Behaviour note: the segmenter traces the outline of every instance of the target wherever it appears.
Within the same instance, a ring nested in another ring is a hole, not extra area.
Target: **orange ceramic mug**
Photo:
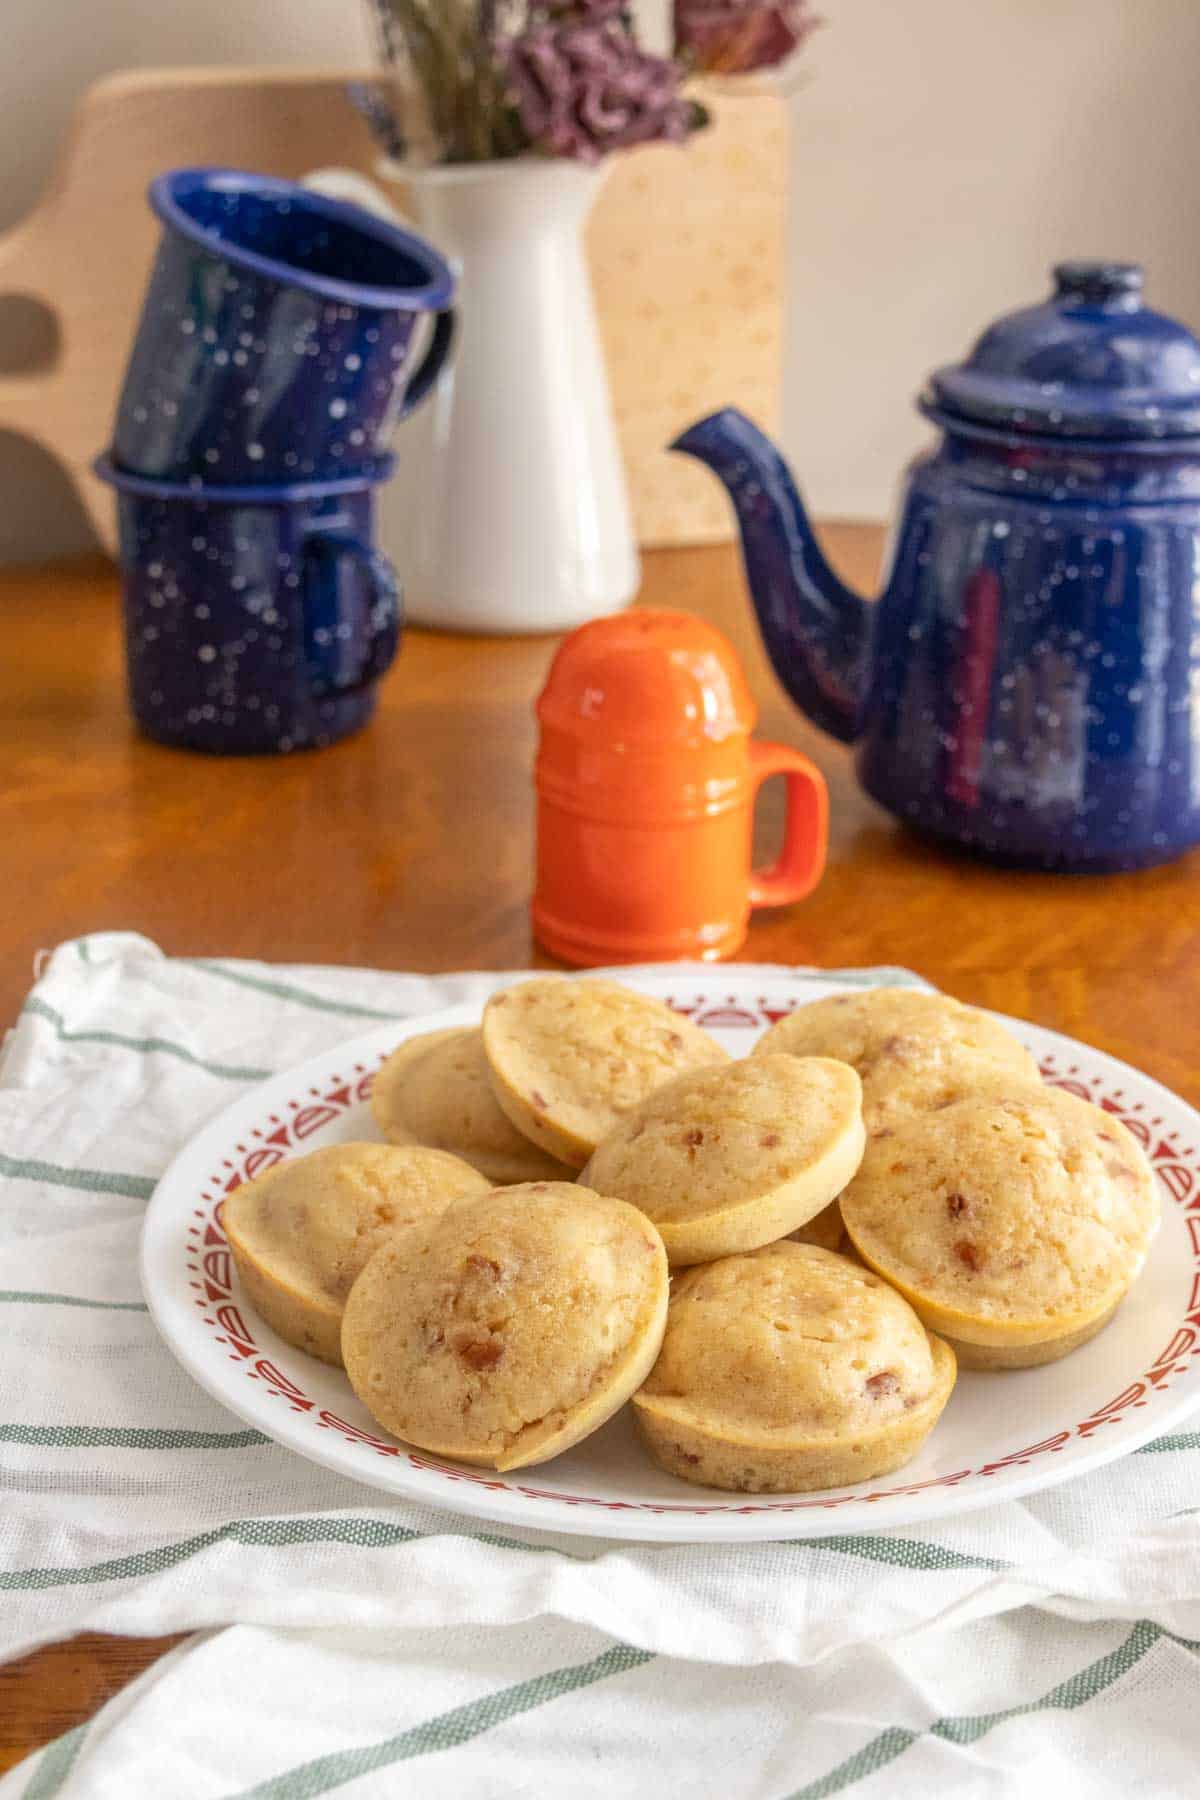
[[[536,767],[538,853],[532,923],[538,941],[555,956],[576,965],[729,957],[742,945],[751,907],[790,904],[811,893],[823,872],[827,845],[827,789],[822,775],[806,757],[784,746],[751,740],[756,711],[734,649],[716,628],[685,612],[638,609],[584,625],[564,640],[536,707],[541,730]],[[751,868],[754,800],[762,781],[782,773],[788,785],[784,845],[776,864],[758,871]]]

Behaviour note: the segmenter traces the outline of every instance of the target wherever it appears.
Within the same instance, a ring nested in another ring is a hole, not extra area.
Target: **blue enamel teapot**
[[[693,425],[672,446],[705,461],[727,487],[737,512],[749,585],[768,653],[789,695],[820,727],[856,746],[864,789],[911,827],[1003,862],[1062,870],[1123,870],[1162,862],[1200,841],[1200,344],[1184,327],[1144,306],[1139,266],[1077,261],[1058,266],[1051,298],[993,323],[963,363],[935,372],[918,404],[941,439],[912,463],[882,595],[869,603],[840,582],[825,560],[785,463],[766,437],[740,412],[725,409]]]

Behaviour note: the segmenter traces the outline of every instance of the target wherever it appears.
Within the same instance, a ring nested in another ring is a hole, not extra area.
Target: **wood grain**
[[[320,753],[284,759],[221,760],[173,752],[137,739],[124,712],[118,584],[101,562],[0,577],[5,650],[0,673],[0,1024],[13,1018],[30,983],[35,953],[69,936],[109,927],[145,932],[168,951],[432,970],[541,964],[528,935],[535,697],[556,644],[552,639],[482,640],[412,632],[368,732]],[[796,909],[756,915],[744,958],[790,964],[906,963],[957,995],[1069,1033],[1134,1062],[1193,1101],[1200,1101],[1200,855],[1146,874],[1081,878],[1003,872],[915,840],[856,789],[850,753],[805,725],[781,694],[758,644],[733,549],[659,551],[646,558],[644,601],[688,607],[718,623],[738,645],[761,708],[760,733],[799,746],[824,769],[832,794],[830,869],[816,895]],[[168,1644],[87,1637],[34,1654],[0,1672],[0,1767],[80,1720]],[[830,527],[828,548],[847,579],[871,587],[882,535],[870,527]],[[758,822],[764,851],[779,831],[779,797],[768,789]]]
[[[125,1639],[89,1633],[47,1647],[0,1667],[0,1774],[34,1750],[90,1717],[146,1667],[183,1640],[183,1635],[151,1640]]]

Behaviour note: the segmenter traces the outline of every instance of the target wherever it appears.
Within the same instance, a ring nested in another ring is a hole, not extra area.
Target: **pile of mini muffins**
[[[383,1428],[414,1447],[506,1471],[552,1458],[594,1431],[631,1399],[644,1445],[664,1469],[691,1482],[747,1493],[836,1487],[884,1474],[910,1459],[939,1420],[959,1368],[1006,1370],[1051,1362],[1086,1342],[1107,1323],[1141,1270],[1159,1215],[1153,1175],[1135,1139],[1115,1117],[1042,1082],[1032,1056],[991,1017],[938,994],[886,987],[817,1001],[779,1020],[741,1062],[663,1003],[605,980],[534,978],[491,997],[480,1026],[409,1037],[378,1071],[371,1104],[387,1143],[344,1143],[281,1164],[232,1193],[223,1220],[247,1298],[284,1340],[345,1370],[356,1394]]]

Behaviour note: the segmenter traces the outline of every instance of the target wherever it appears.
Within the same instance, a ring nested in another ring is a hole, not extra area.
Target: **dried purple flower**
[[[549,17],[561,21],[572,18],[577,22],[600,24],[615,20],[623,21],[628,25],[629,0],[563,0],[558,4],[551,3],[545,9]]]
[[[680,70],[674,61],[643,52],[623,24],[615,16],[590,24],[570,15],[555,22],[535,26],[515,38],[509,48],[509,75],[521,122],[535,150],[594,163],[610,151],[649,141],[683,141],[695,123],[694,109],[679,93]],[[578,5],[571,12],[577,15],[586,9]]]
[[[811,10],[808,0],[674,0],[674,28],[676,53],[685,57],[693,69],[708,73],[744,74],[776,65],[790,57],[807,39],[821,21]]]

